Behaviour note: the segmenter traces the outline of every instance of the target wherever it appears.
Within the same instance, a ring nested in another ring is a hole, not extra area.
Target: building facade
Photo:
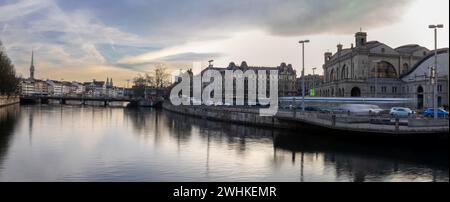
[[[324,81],[317,89],[319,96],[328,97],[387,97],[391,98],[400,97],[404,97],[399,88],[402,83],[400,77],[409,72],[412,66],[413,66],[430,52],[427,48],[415,44],[402,46],[394,49],[383,43],[376,41],[367,41],[367,33],[361,32],[355,33],[355,46],[352,44],[350,48],[344,49],[342,44],[337,45],[337,52],[333,54],[327,51],[324,55],[324,63],[323,67],[324,75]]]
[[[318,95],[324,97],[366,97],[389,98],[411,98],[414,102],[413,108],[421,109],[433,106],[433,99],[432,70],[434,66],[434,52],[416,44],[402,46],[395,49],[377,41],[371,41],[367,42],[367,34],[363,32],[359,32],[355,34],[356,46],[343,50],[343,46],[339,44],[335,54],[328,52],[324,54],[324,81],[318,86],[317,91]],[[448,98],[448,48],[438,50],[438,106],[448,108],[449,99]]]
[[[404,96],[405,97],[413,99],[415,107],[419,109],[433,107],[433,100],[434,76],[429,76],[432,74],[429,67],[433,67],[435,62],[435,55],[433,51],[412,67],[410,71],[400,77],[403,83],[401,87],[401,91]],[[439,107],[443,107],[448,109],[449,103],[449,48],[438,50],[437,59],[437,75],[438,79],[437,92],[437,102]]]
[[[278,71],[278,96],[281,97],[289,96],[293,96],[297,95],[298,91],[296,81],[296,72],[293,68],[291,64],[281,63],[280,66],[274,67],[262,67],[248,66],[244,60],[239,67],[232,61],[227,68],[219,67],[214,67],[211,65],[207,68],[203,70],[201,74],[208,70],[215,70],[220,72],[224,80],[225,78],[225,71],[229,70],[233,71],[240,70],[244,73],[248,70],[253,70],[257,76],[258,71],[264,71],[267,77],[266,81],[266,85],[267,89],[266,93],[267,97],[270,93],[270,71],[274,70]],[[246,82],[244,82],[244,87],[246,93],[248,88]],[[203,83],[203,87],[209,84],[207,83]],[[234,83],[233,88],[236,89],[236,83]],[[225,84],[225,80],[221,83]],[[223,84],[223,89],[225,86]],[[225,92],[225,90],[222,91]]]

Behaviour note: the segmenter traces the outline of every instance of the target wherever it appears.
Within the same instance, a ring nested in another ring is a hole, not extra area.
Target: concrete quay
[[[2,107],[10,105],[16,104],[20,102],[20,98],[16,96],[0,96],[0,107]]]
[[[294,111],[279,111],[276,116],[270,117],[263,117],[259,115],[259,109],[255,108],[227,107],[188,106],[174,106],[167,102],[162,105],[165,110],[206,119],[249,125],[284,129],[308,131],[316,133],[325,133],[330,135],[337,134],[350,134],[378,136],[412,136],[421,138],[436,137],[448,139],[449,130],[448,119],[438,120],[437,125],[435,120],[405,119],[397,121],[387,119],[389,122],[386,123],[386,119],[384,124],[377,122],[378,117],[370,117],[350,116],[343,114],[338,114],[334,115],[330,114],[314,112],[307,112],[303,113]],[[427,124],[434,121],[435,125]]]

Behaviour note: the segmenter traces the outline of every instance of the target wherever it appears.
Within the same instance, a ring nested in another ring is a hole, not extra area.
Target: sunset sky
[[[215,66],[227,66],[229,62],[233,61],[239,64],[244,60],[251,66],[277,66],[282,62],[291,63],[298,70],[301,63],[299,40],[310,39],[311,43],[306,46],[306,57],[307,73],[312,73],[312,68],[316,66],[321,74],[324,52],[328,50],[335,53],[338,42],[349,48],[354,41],[353,34],[361,29],[368,33],[368,40],[377,40],[394,48],[403,45],[416,43],[433,50],[433,31],[427,28],[429,24],[444,24],[446,28],[439,30],[439,47],[449,47],[449,0],[338,0],[328,1],[306,0],[132,0],[125,1],[93,0],[0,0],[0,39],[20,75],[27,78],[32,48],[35,52],[36,78],[47,79],[89,81],[93,79],[104,80],[108,77],[112,77],[116,85],[122,85],[139,73],[150,72],[156,64],[164,64],[173,73],[191,67],[193,62],[205,62],[211,59],[215,59]]]

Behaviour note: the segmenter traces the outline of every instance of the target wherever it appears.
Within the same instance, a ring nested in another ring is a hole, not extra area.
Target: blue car
[[[438,109],[438,117],[441,118],[448,118],[449,116],[449,112],[446,111],[442,109]],[[427,117],[434,117],[434,109],[432,108],[430,108],[424,111],[424,116]]]

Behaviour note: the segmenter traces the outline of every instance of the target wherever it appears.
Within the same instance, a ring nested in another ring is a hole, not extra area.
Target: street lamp
[[[310,40],[303,40],[298,42],[301,44],[302,44],[302,74],[301,72],[302,78],[302,102],[301,106],[302,108],[302,112],[306,111],[305,110],[305,79],[305,74],[304,76],[305,71],[304,52],[304,44],[310,42]]]
[[[433,97],[434,119],[438,119],[438,76],[437,57],[438,54],[437,49],[437,29],[439,28],[443,28],[445,27],[441,24],[437,24],[439,25],[429,25],[430,30],[431,29],[434,29],[434,38],[435,52],[434,71],[434,80],[433,93]]]
[[[312,92],[312,96],[316,96],[315,81],[315,70],[318,68],[312,68],[313,72],[313,85]]]

